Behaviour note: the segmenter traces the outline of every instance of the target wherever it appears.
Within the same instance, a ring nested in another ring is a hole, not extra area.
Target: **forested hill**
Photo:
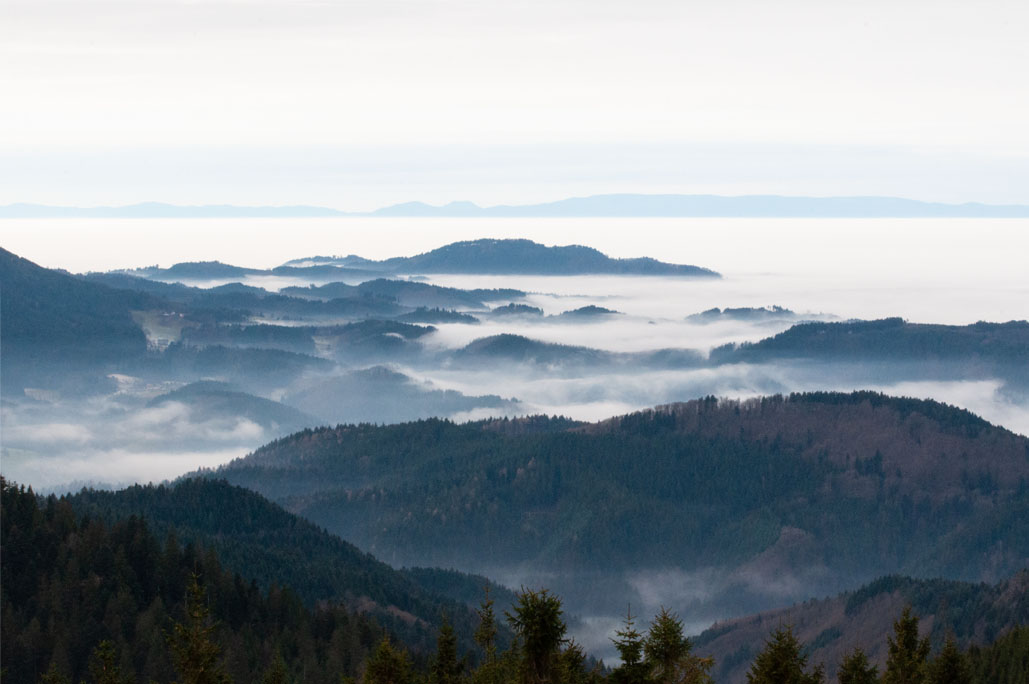
[[[336,258],[314,258],[297,260],[288,264],[321,260],[347,267],[379,269],[397,273],[461,273],[559,275],[603,274],[692,276],[703,277],[721,277],[718,273],[698,266],[666,263],[650,258],[612,258],[595,249],[581,245],[547,246],[524,239],[479,239],[454,243],[411,257],[396,257],[380,261],[374,261],[355,256]]]
[[[101,284],[84,282],[68,274],[44,268],[0,248],[0,287],[3,293],[3,305],[0,309],[0,342],[3,348],[2,380],[5,390],[17,389],[31,377],[61,375],[82,364],[104,364],[143,357],[147,349],[147,338],[132,318],[132,310],[159,307],[163,301],[151,294],[114,289]]]
[[[1009,645],[1019,648],[1024,665],[1029,643],[1029,568],[996,584],[972,583],[941,580],[920,580],[902,576],[885,576],[855,590],[830,598],[808,601],[785,608],[718,623],[699,636],[694,643],[696,651],[715,657],[714,679],[723,684],[743,683],[751,663],[769,632],[788,623],[800,641],[806,644],[809,662],[825,664],[829,681],[836,681],[837,665],[857,646],[883,671],[888,653],[886,635],[890,633],[892,623],[908,605],[919,619],[920,635],[929,638],[934,651],[942,647],[947,637],[953,637],[961,648],[980,647],[994,642],[1022,626],[1015,636],[1021,643]],[[1006,679],[999,675],[1016,676],[1016,672],[997,672],[984,678],[991,682],[1026,681],[1029,671],[1024,672],[1021,679]],[[989,671],[989,663],[977,663],[984,674]]]
[[[1001,323],[981,322],[964,326],[910,323],[900,318],[888,318],[879,320],[836,322],[809,322],[798,324],[779,334],[753,343],[733,344],[713,349],[711,359],[717,362],[763,362],[787,359],[804,359],[842,361],[867,361],[916,360],[922,363],[959,360],[966,363],[995,364],[1029,366],[1029,321],[1012,321]]]
[[[343,675],[355,677],[385,631],[373,617],[327,601],[316,608],[306,607],[293,591],[280,585],[263,591],[243,575],[226,570],[214,551],[157,534],[139,517],[131,516],[113,524],[76,514],[69,502],[52,497],[41,501],[33,493],[0,480],[3,591],[0,595],[3,681],[31,684],[41,682],[98,682],[234,681],[239,682],[282,681],[298,676],[313,684],[337,684]],[[182,663],[201,659],[209,679],[191,678]],[[264,679],[279,660],[285,667],[284,679]],[[199,580],[200,595],[190,600],[191,576]],[[193,648],[185,658],[180,657],[185,635]],[[430,641],[433,629],[423,626],[423,641]]]
[[[468,603],[477,603],[486,581],[456,572],[398,571],[305,520],[290,513],[256,493],[215,480],[188,479],[171,486],[135,486],[119,491],[84,490],[67,499],[77,514],[113,524],[133,516],[142,517],[158,539],[172,533],[181,544],[190,543],[216,552],[223,567],[257,583],[263,591],[275,586],[288,586],[311,608],[326,600],[368,613],[412,645],[427,648],[442,615],[448,614],[464,646],[470,649],[476,620]],[[459,596],[458,600],[444,597],[444,592]]]
[[[773,585],[784,596],[806,597],[812,590],[839,590],[885,573],[940,574],[957,578],[1000,579],[1029,563],[1029,441],[964,411],[935,402],[859,393],[790,395],[741,402],[707,399],[634,414],[596,424],[548,429],[549,419],[535,419],[536,430],[522,431],[517,420],[456,425],[439,419],[384,427],[363,425],[309,430],[278,441],[220,469],[215,475],[261,492],[392,563],[447,564],[490,570],[486,565],[560,569],[567,578],[580,571],[610,572],[673,567],[687,572],[718,567],[717,581],[740,607],[761,604],[760,595]]]

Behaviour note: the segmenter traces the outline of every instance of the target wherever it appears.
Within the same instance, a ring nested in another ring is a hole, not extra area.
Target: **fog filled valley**
[[[913,606],[936,651],[952,636],[961,649],[983,648],[1029,623],[1029,281],[1024,272],[1025,223],[986,220],[985,241],[1013,243],[992,263],[963,248],[952,223],[939,222],[940,247],[917,221],[892,221],[902,246],[927,241],[925,252],[870,264],[838,250],[816,252],[805,267],[786,245],[763,254],[722,232],[718,260],[597,249],[546,240],[484,238],[438,243],[418,254],[380,235],[374,253],[338,255],[340,239],[271,261],[236,259],[229,247],[211,250],[209,259],[168,263],[162,254],[140,254],[134,267],[63,270],[0,249],[0,410],[5,504],[5,598],[12,573],[77,554],[74,538],[90,535],[115,551],[123,538],[150,549],[130,570],[143,578],[147,562],[177,578],[160,588],[134,578],[139,607],[169,620],[188,587],[183,571],[191,562],[212,577],[213,606],[276,600],[274,586],[295,592],[287,628],[314,635],[308,658],[324,671],[359,676],[382,634],[391,634],[425,668],[445,613],[462,651],[479,663],[475,634],[483,584],[493,583],[503,649],[513,637],[503,616],[521,591],[545,587],[562,598],[568,630],[585,655],[615,666],[625,655],[612,642],[629,606],[641,629],[665,608],[679,616],[716,681],[739,682],[771,630],[788,623],[830,675],[855,644],[882,668],[887,634],[905,606]],[[154,677],[169,663],[114,630],[111,608],[91,626],[90,638],[122,639],[134,673]],[[81,673],[93,644],[65,636],[62,668]],[[36,598],[5,613],[4,622],[25,627],[44,617]],[[18,655],[48,668],[53,647],[21,640]],[[327,664],[328,642],[347,633],[349,660]],[[265,661],[232,662],[237,681],[265,669]],[[224,616],[224,639],[241,641],[238,619]],[[319,632],[324,605],[339,605],[330,630]],[[48,550],[29,562],[27,549],[45,538]],[[30,503],[18,485],[49,496]],[[869,233],[883,237],[882,221],[868,221]],[[854,250],[871,248],[852,230]],[[266,644],[289,638],[268,631]]]

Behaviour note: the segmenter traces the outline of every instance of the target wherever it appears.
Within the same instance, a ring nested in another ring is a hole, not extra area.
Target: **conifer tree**
[[[265,672],[262,680],[262,684],[289,684],[289,677],[285,661],[280,652]]]
[[[644,684],[648,681],[647,666],[643,661],[644,637],[634,626],[635,618],[631,613],[630,605],[623,624],[623,629],[616,632],[616,638],[612,640],[621,658],[621,665],[612,672],[612,679],[615,684]]]
[[[490,588],[488,584],[484,588],[484,598],[476,612],[479,618],[479,623],[473,635],[475,641],[483,651],[483,660],[481,666],[472,674],[476,684],[500,684],[503,678],[503,664],[498,660],[496,640],[498,632],[498,627],[493,607],[494,602],[490,597]]]
[[[712,680],[709,673],[715,662],[710,658],[701,658],[692,654],[692,642],[684,634],[681,620],[663,607],[652,623],[643,644],[644,658],[651,679],[657,684],[709,684]]]
[[[1013,629],[988,647],[980,648],[973,645],[969,650],[968,655],[970,668],[975,682],[1001,682],[1005,684],[1029,684],[1029,625],[1024,625]]]
[[[553,684],[556,680],[556,662],[560,654],[560,647],[565,641],[566,625],[561,618],[563,612],[560,599],[550,594],[548,590],[533,591],[524,589],[519,595],[517,604],[513,606],[513,613],[505,613],[509,623],[519,638],[521,649],[521,659],[520,676],[523,684]]]
[[[474,634],[474,640],[484,651],[484,665],[495,664],[497,655],[496,640],[498,629],[493,608],[494,601],[490,597],[490,589],[488,584],[484,588],[485,596],[483,602],[476,611],[479,618],[479,624]]]
[[[913,614],[910,605],[905,607],[900,618],[893,623],[894,635],[888,638],[888,656],[885,671],[883,675],[883,684],[924,684],[927,672],[927,663],[930,650],[928,638],[919,639],[918,634],[919,617]]]
[[[791,625],[774,631],[762,650],[755,659],[747,675],[748,684],[822,684],[824,680],[824,671],[820,665],[810,672],[806,672],[807,658],[800,643],[793,633]]]
[[[131,678],[122,674],[114,644],[109,639],[100,642],[93,652],[90,658],[88,668],[93,684],[131,684]]]
[[[967,656],[959,649],[952,635],[948,635],[943,648],[930,664],[928,668],[929,675],[928,680],[929,684],[972,684],[972,678]]]
[[[586,663],[586,655],[581,646],[574,641],[570,639],[567,645],[560,655],[558,666],[559,673],[558,680],[562,684],[587,684],[589,677],[585,667]]]
[[[199,583],[199,576],[193,572],[187,590],[186,607],[186,624],[176,623],[168,639],[172,653],[172,660],[181,679],[181,684],[228,684],[232,680],[223,670],[219,661],[221,650],[213,640],[214,625],[209,618],[209,610],[206,604],[206,593]]]
[[[51,662],[50,666],[46,672],[39,678],[39,684],[70,684],[70,679],[62,673],[61,673],[56,664],[56,662]],[[6,677],[0,676],[0,681],[6,681]]]
[[[878,668],[868,660],[867,656],[861,648],[857,647],[844,657],[837,672],[838,684],[879,684]]]
[[[393,648],[388,636],[384,636],[382,640],[367,661],[362,684],[412,684],[413,679],[410,660],[406,651],[401,648]]]
[[[430,684],[456,684],[460,682],[463,668],[462,664],[458,661],[456,636],[453,628],[444,615],[439,632],[437,643],[437,651],[431,662],[429,677]]]

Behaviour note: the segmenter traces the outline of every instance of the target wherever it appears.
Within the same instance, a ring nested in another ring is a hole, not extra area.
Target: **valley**
[[[645,618],[666,609],[681,617],[701,656],[713,655],[716,681],[740,682],[773,623],[789,622],[831,674],[859,637],[874,663],[885,664],[884,638],[905,603],[916,604],[937,649],[952,631],[963,649],[986,646],[1027,621],[1023,571],[1029,564],[1029,474],[1028,323],[1018,320],[956,324],[846,318],[832,311],[801,309],[788,298],[711,305],[712,283],[734,282],[708,268],[609,258],[593,249],[546,248],[528,241],[481,240],[458,243],[411,258],[306,257],[268,269],[204,262],[76,275],[40,267],[9,252],[0,253],[5,300],[2,312],[3,476],[45,492],[73,492],[59,504],[114,529],[136,516],[156,536],[197,547],[264,593],[288,586],[304,610],[321,611],[327,603],[373,620],[425,663],[445,613],[463,652],[475,654],[475,612],[487,583],[505,610],[527,589],[544,586],[561,598],[569,635],[592,657],[619,663],[612,635],[622,627],[626,605]],[[937,613],[958,598],[994,617],[945,629]],[[840,611],[862,592],[874,595],[875,615]]]

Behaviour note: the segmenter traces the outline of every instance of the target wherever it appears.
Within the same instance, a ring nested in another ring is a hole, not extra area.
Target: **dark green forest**
[[[619,568],[670,565],[687,569],[741,563],[775,544],[785,529],[799,530],[817,542],[817,561],[832,569],[871,573],[916,572],[980,580],[982,554],[998,554],[997,578],[1014,573],[1029,559],[1029,440],[993,426],[967,412],[932,401],[897,399],[871,393],[822,393],[737,402],[710,398],[585,425],[544,418],[489,421],[459,425],[436,419],[391,426],[348,425],[304,431],[271,443],[211,474],[260,492],[390,562],[440,564],[486,556],[500,563],[531,560],[543,568]]]
[[[434,644],[412,646],[370,617],[326,601],[311,608],[288,587],[274,585],[263,591],[255,581],[225,569],[213,547],[181,542],[171,533],[161,542],[143,518],[133,515],[109,524],[100,518],[77,513],[69,498],[37,497],[32,491],[1,481],[2,542],[2,681],[8,682],[121,684],[131,682],[362,682],[366,684],[601,684],[702,684],[711,680],[712,659],[698,654],[677,616],[662,610],[647,626],[630,613],[614,641],[622,662],[611,670],[594,661],[569,637],[561,599],[546,590],[523,589],[507,609],[500,609],[487,592],[479,606],[473,648],[463,650],[445,616],[435,630]],[[838,666],[838,681],[921,684],[976,683],[1025,684],[1029,627],[1011,629],[990,646],[962,649],[950,638],[937,650],[919,632],[917,615],[909,608],[895,620],[893,633],[886,635],[890,652],[881,673],[857,647]],[[809,663],[805,647],[786,624],[773,630],[752,661],[746,677],[749,683],[824,682],[824,665]],[[513,644],[504,647],[498,639],[502,624],[514,634]]]
[[[310,609],[293,589],[277,584],[262,591],[254,580],[226,570],[215,551],[179,541],[173,534],[159,539],[141,517],[131,516],[110,524],[90,515],[77,516],[69,500],[39,499],[30,490],[2,483],[2,666],[4,683],[36,683],[52,667],[68,681],[119,682],[170,682],[177,673],[169,640],[176,624],[189,626],[188,590],[195,575],[203,589],[203,605],[213,617],[209,639],[221,653],[218,666],[235,682],[258,682],[279,657],[285,661],[291,673],[302,673],[302,682],[340,682],[340,675],[353,675],[386,632],[374,619],[327,602]],[[91,677],[91,658],[104,641],[110,644],[121,678]]]
[[[408,644],[427,649],[443,614],[447,615],[463,647],[470,647],[476,622],[472,608],[487,580],[454,571],[396,570],[345,541],[288,512],[254,492],[216,480],[185,479],[172,486],[133,486],[119,491],[85,490],[64,499],[76,513],[111,525],[135,515],[145,520],[158,539],[173,534],[182,544],[190,543],[209,548],[227,570],[245,575],[264,592],[275,586],[287,586],[310,608],[326,601],[341,603],[370,615]]]

